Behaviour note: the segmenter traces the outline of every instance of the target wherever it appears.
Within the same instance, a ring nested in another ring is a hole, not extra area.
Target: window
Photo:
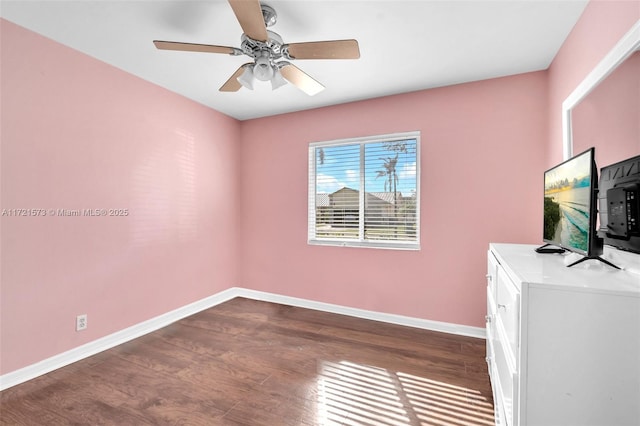
[[[309,179],[308,242],[313,244],[411,249],[419,249],[419,132],[397,134],[336,141],[310,143],[309,148]]]

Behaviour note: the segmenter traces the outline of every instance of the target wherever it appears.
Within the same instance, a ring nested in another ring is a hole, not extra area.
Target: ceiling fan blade
[[[197,52],[214,53],[235,54],[236,49],[231,47],[223,46],[200,44],[165,41],[154,40],[155,47],[162,50],[190,51]]]
[[[348,40],[341,40],[293,43],[287,45],[289,56],[292,59],[358,59],[360,56],[358,41],[354,39]]]
[[[219,91],[226,92],[235,92],[239,90],[243,85],[237,80],[240,75],[244,72],[244,67],[252,63],[246,63],[239,67],[229,79],[220,87]]]
[[[280,71],[283,77],[288,81],[310,96],[312,96],[324,90],[324,86],[304,72],[292,64],[288,64],[281,68]]]
[[[264,42],[267,41],[267,32],[260,4],[258,0],[228,0],[240,25],[247,36],[255,40]]]

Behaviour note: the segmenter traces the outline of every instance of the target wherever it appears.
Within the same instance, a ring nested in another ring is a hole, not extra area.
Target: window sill
[[[396,250],[419,251],[420,247],[419,243],[407,242],[391,242],[369,241],[346,240],[334,239],[308,239],[308,245],[332,246],[339,247],[355,247],[362,248],[385,249]]]

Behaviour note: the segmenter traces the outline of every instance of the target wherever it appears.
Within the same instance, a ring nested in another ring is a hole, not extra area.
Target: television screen
[[[599,199],[600,227],[598,235],[604,238],[604,244],[635,253],[640,253],[640,155],[632,158],[601,168],[598,199]]]
[[[544,225],[543,238],[546,243],[556,245],[565,249],[577,252],[587,256],[602,254],[594,252],[593,240],[594,236],[596,215],[594,193],[597,181],[594,157],[594,147],[546,171],[544,175]]]

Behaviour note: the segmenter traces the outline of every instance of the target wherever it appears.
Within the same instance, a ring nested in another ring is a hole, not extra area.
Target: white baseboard
[[[276,303],[322,311],[417,328],[478,338],[485,338],[485,328],[467,326],[365,310],[309,300],[242,288],[233,287],[216,294],[135,325],[28,366],[0,376],[0,391],[27,381],[121,344],[157,330],[179,320],[237,297]]]
[[[101,338],[25,367],[0,376],[0,391],[22,383],[93,355],[167,326],[174,322],[229,300],[236,297],[237,289],[231,288],[214,295],[142,322]]]
[[[388,323],[434,331],[459,335],[478,338],[486,339],[485,328],[461,325],[398,315],[378,312],[315,301],[253,290],[241,288],[236,288],[238,297],[242,297],[304,308],[351,316],[366,319]]]

